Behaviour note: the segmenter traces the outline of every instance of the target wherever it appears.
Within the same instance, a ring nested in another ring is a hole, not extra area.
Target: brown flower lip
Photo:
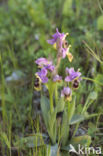
[[[79,86],[79,81],[78,80],[74,80],[73,84],[73,88],[78,88]]]
[[[40,86],[40,82],[39,78],[36,78],[34,83],[34,87],[38,88]]]
[[[65,97],[67,100],[70,96],[70,94],[66,95],[65,93]]]

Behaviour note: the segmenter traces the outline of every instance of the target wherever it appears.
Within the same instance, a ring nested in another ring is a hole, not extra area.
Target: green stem
[[[7,118],[6,112],[5,101],[5,84],[4,75],[3,68],[2,57],[0,54],[0,65],[1,69],[0,67],[1,73],[1,93],[2,101],[1,99],[2,108],[2,112],[3,124],[5,127],[5,124],[7,121],[6,122]]]
[[[52,113],[54,109],[53,106],[53,93],[52,95],[49,91],[50,101],[50,109],[51,113]]]
[[[83,114],[86,110],[88,103],[88,98],[83,108],[82,113]]]
[[[89,107],[93,102],[93,100],[92,100],[89,102],[87,101],[83,108],[82,113],[82,114],[87,111],[87,110]]]
[[[48,84],[48,88],[50,101],[50,112],[52,113],[54,109],[53,102],[53,96],[54,90],[54,86],[51,80]]]
[[[77,123],[73,134],[72,139],[74,137],[78,129],[80,123]]]
[[[55,86],[55,103],[57,106],[58,99],[58,95],[57,84]]]
[[[88,80],[98,84],[99,85],[103,86],[103,83],[100,82],[91,78],[86,77],[82,77],[82,79]]]

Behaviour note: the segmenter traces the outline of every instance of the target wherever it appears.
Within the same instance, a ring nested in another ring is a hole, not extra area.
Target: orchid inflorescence
[[[63,59],[67,56],[70,62],[72,61],[73,57],[69,50],[71,46],[67,43],[66,39],[65,39],[68,34],[69,33],[64,34],[59,32],[57,28],[56,31],[56,33],[52,36],[53,38],[49,40],[47,40],[48,43],[55,46],[57,50],[57,62],[56,66],[52,64],[54,63],[53,62],[48,60],[48,59],[42,57],[37,59],[35,62],[38,66],[40,69],[40,71],[39,71],[35,74],[37,79],[38,79],[38,86],[37,84],[37,80],[35,84],[35,89],[37,90],[41,90],[41,84],[47,84],[50,80],[54,82],[61,82],[63,80],[62,77],[63,76],[58,75],[58,68],[60,64],[61,59],[63,58]],[[81,80],[81,73],[79,71],[75,71],[73,67],[71,68],[66,67],[65,71],[66,75],[64,82],[68,84],[66,86],[61,92],[61,97],[65,97],[65,99],[70,100],[71,98],[72,92],[72,88],[77,89],[79,87],[79,83]]]

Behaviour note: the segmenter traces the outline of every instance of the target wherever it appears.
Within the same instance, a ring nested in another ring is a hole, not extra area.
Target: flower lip
[[[41,78],[40,80],[39,76],[36,75],[36,78],[34,82],[34,89],[38,91],[42,90],[41,89]]]
[[[77,89],[79,86],[79,80],[74,80],[73,83],[73,88]]]
[[[41,82],[39,77],[36,77],[34,84],[34,90],[35,88],[38,92],[41,88]]]

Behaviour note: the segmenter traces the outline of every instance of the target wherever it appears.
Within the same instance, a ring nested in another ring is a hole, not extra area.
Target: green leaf
[[[54,124],[56,120],[56,109],[51,113],[50,111],[48,112],[49,116],[49,124],[52,130]]]
[[[11,146],[7,136],[4,132],[1,132],[1,136],[0,141],[2,139],[6,144],[9,149],[10,149]]]
[[[66,111],[66,109],[63,114],[63,118],[61,128],[61,142],[63,146],[67,143],[69,134],[69,128],[68,121],[69,123],[68,114]]]
[[[77,124],[75,123],[81,122],[85,120],[87,120],[91,118],[99,115],[100,114],[93,114],[89,115],[85,113],[84,115],[80,114],[82,115],[78,114],[74,115],[71,120],[69,124],[70,125]]]
[[[48,115],[48,127],[47,128],[48,132],[53,144],[56,143],[56,126],[57,128],[56,121],[56,109],[53,109],[55,110],[51,113],[49,110]]]
[[[64,109],[65,103],[63,98],[60,98],[58,101],[56,108],[57,112],[62,112]]]
[[[94,91],[89,94],[88,99],[92,100],[96,100],[97,98],[97,92]]]
[[[46,125],[47,128],[48,126],[48,113],[50,109],[50,105],[49,100],[48,98],[42,95],[41,98],[41,108],[44,120],[44,121]]]
[[[76,111],[79,115],[81,113],[83,108],[82,104],[78,104],[76,108]]]
[[[47,97],[43,96],[41,96],[41,107],[44,120],[48,133],[52,141],[52,143],[55,143],[56,141],[56,109],[54,109],[54,110],[51,114],[50,110],[50,106],[49,99]]]
[[[98,17],[97,22],[97,26],[98,30],[103,30],[103,15],[102,15]]]
[[[73,139],[69,142],[73,145],[79,145],[77,144],[85,145],[89,146],[91,143],[91,137],[88,135],[82,135],[84,136],[79,136],[72,138]]]
[[[102,90],[102,88],[101,88],[103,85],[103,75],[101,74],[97,74],[96,78],[95,76],[95,81],[99,82],[101,85],[100,85],[96,83],[95,84],[95,89],[97,92],[101,92]]]
[[[68,106],[68,115],[69,121],[70,121],[75,111],[75,102],[76,98],[74,97],[72,102],[70,103],[69,101]]]
[[[64,151],[69,152],[73,151],[71,152],[77,153],[77,152],[74,146],[70,143],[69,145],[62,147],[60,148]]]
[[[69,124],[72,125],[82,121],[86,119],[85,118],[84,115],[74,115],[71,120]]]
[[[94,91],[89,94],[84,106],[82,112],[82,114],[84,114],[94,101],[95,100],[97,99],[97,92]]]
[[[85,135],[83,136],[79,136],[75,137],[71,140],[70,140],[68,145],[66,146],[61,147],[61,149],[68,152],[73,151],[71,152],[77,153],[78,156],[77,148],[79,144],[83,146],[87,145],[85,146],[89,147],[91,143],[91,137],[89,135]]]
[[[37,136],[35,133],[35,136],[30,136],[22,138],[17,142],[16,141],[15,145],[22,149],[27,148],[25,147],[30,148],[39,147],[45,145],[43,140],[43,136],[41,134],[41,136],[37,134]]]
[[[94,79],[100,82],[102,85],[103,83],[103,75],[101,74],[97,74],[96,78]]]
[[[47,156],[57,156],[58,150],[58,144],[53,145],[55,146],[47,146]]]
[[[91,122],[89,122],[88,125],[88,134],[92,137],[94,137],[94,133],[97,132],[99,132],[99,130],[96,126],[96,125]]]

